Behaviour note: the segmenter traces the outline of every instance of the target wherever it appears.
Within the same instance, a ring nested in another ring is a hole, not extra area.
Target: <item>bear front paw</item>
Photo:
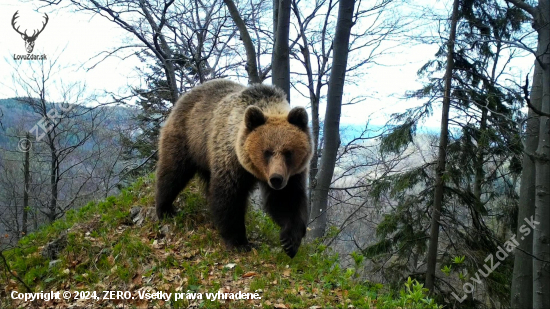
[[[225,244],[227,250],[230,251],[244,252],[248,252],[252,250],[252,245],[249,243],[244,243],[246,244],[240,243],[237,244],[229,242],[226,241]]]
[[[175,216],[177,211],[176,212],[176,208],[172,205],[168,205],[170,206],[157,206],[156,209],[157,216],[159,220],[170,218]]]
[[[299,248],[301,244],[301,241],[303,236],[295,230],[285,230],[287,231],[282,231],[280,238],[281,244],[286,254],[291,258],[292,258],[296,255]]]

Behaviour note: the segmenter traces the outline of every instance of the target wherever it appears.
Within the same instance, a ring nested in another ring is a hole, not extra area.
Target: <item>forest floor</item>
[[[427,299],[422,285],[409,282],[403,291],[395,297],[381,285],[357,280],[355,268],[341,269],[337,256],[320,243],[303,244],[294,260],[290,259],[279,246],[278,229],[266,215],[258,211],[249,211],[247,219],[248,236],[255,248],[250,252],[226,251],[220,237],[208,219],[204,200],[196,183],[190,186],[175,200],[180,212],[175,218],[159,222],[154,211],[154,176],[141,179],[118,195],[99,202],[92,202],[77,210],[68,212],[65,217],[21,239],[15,248],[2,252],[8,264],[0,262],[0,308],[269,308],[438,308],[433,300]],[[35,300],[15,299],[32,290]],[[45,302],[46,295],[55,298]]]

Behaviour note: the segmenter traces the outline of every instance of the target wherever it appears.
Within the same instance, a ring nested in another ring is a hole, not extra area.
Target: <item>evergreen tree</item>
[[[503,70],[514,55],[503,42],[510,39],[515,32],[520,31],[525,17],[520,10],[499,5],[498,1],[478,1],[468,0],[461,3],[455,48],[451,58],[453,64],[449,139],[446,151],[446,167],[443,173],[443,202],[439,222],[443,235],[437,247],[438,270],[451,264],[454,257],[467,255],[465,262],[454,265],[455,269],[466,269],[472,275],[485,263],[484,259],[504,242],[508,225],[500,222],[512,223],[517,209],[517,196],[515,189],[521,169],[521,158],[522,148],[519,124],[524,116],[519,111],[522,96],[501,84]],[[418,272],[417,266],[425,259],[429,236],[428,231],[433,223],[429,210],[433,204],[435,176],[434,161],[404,172],[387,176],[377,181],[371,194],[378,200],[387,195],[398,202],[398,207],[386,215],[377,230],[379,241],[365,249],[364,253],[370,257],[396,254],[403,259],[412,257],[415,262],[396,265],[399,270],[405,272]],[[424,105],[394,116],[396,126],[382,140],[381,151],[387,153],[403,151],[416,135],[416,129],[425,118],[431,115],[432,109],[444,91],[443,81],[438,77],[447,63],[448,45],[442,45],[434,60],[429,62],[420,69],[419,75],[429,77],[429,83],[419,91],[411,92],[408,96],[427,100]],[[511,266],[510,260],[487,277],[485,287],[490,295],[497,296],[503,304],[508,301]],[[452,291],[440,282],[434,285],[435,291],[446,295]],[[474,306],[470,297],[463,305]],[[446,278],[440,275],[435,278],[436,282]]]

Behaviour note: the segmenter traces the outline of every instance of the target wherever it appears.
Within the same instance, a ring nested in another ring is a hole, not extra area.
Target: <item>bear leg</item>
[[[232,171],[230,172],[220,172],[212,175],[209,187],[209,197],[208,197],[210,208],[214,223],[223,239],[226,246],[229,250],[235,249],[249,252],[251,248],[246,235],[245,218],[248,196],[251,189],[254,183],[252,176],[244,173],[237,173]]]
[[[289,257],[293,258],[296,254],[306,233],[307,209],[306,178],[308,173],[305,172],[295,175],[289,178],[287,185],[282,190],[274,190],[264,183],[261,184],[262,192],[264,203],[264,207],[268,213],[281,228],[280,237],[281,244],[285,252]]]
[[[156,210],[158,218],[160,219],[173,216],[176,212],[173,202],[181,191],[193,177],[195,175],[196,169],[190,162],[181,162],[169,164],[163,164],[160,160],[157,168],[156,179],[157,183],[156,190]]]

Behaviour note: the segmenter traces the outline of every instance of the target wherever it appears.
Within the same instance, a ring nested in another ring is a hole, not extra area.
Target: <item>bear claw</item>
[[[285,239],[281,239],[281,245],[286,254],[291,258],[293,258],[297,253],[301,243],[301,239],[297,239],[283,238]]]

